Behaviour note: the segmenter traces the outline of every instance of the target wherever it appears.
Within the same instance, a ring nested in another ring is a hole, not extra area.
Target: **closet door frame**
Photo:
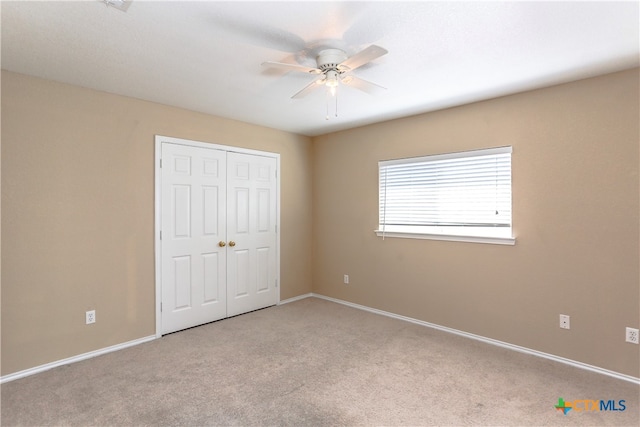
[[[154,239],[155,261],[155,313],[156,337],[160,338],[162,334],[161,309],[162,295],[162,264],[161,241],[161,216],[162,208],[161,201],[162,181],[161,164],[162,144],[167,143],[211,149],[276,158],[277,181],[276,188],[276,267],[277,299],[276,304],[280,304],[280,197],[281,192],[280,175],[280,154],[276,153],[249,149],[199,141],[156,135],[155,140],[155,159],[154,164],[155,181],[154,210]]]

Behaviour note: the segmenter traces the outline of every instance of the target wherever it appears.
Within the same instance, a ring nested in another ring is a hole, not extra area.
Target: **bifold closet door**
[[[227,316],[226,297],[226,284],[227,248],[219,243],[226,243],[226,152],[217,150],[174,144],[162,143],[161,220],[162,300],[161,313],[163,334],[221,319]]]
[[[227,315],[231,316],[277,304],[277,236],[276,160],[272,157],[235,153],[230,152],[227,156],[227,224],[228,252],[227,277]]]
[[[169,143],[162,143],[161,192],[161,331],[165,334],[277,304],[277,160],[271,157]]]

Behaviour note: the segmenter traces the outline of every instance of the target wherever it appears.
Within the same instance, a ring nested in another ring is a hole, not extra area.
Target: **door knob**
[[[227,244],[223,241],[220,241],[218,244],[219,247],[225,247],[226,245]]]
[[[237,244],[233,241],[229,241],[229,246],[231,247],[233,247]]]

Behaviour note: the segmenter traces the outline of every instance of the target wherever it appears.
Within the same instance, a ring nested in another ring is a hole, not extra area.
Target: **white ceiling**
[[[1,2],[3,69],[312,136],[394,118],[425,112],[639,66],[639,2],[450,2],[309,2],[133,1],[126,13],[95,0],[80,2]],[[311,75],[263,68],[263,61],[289,62],[315,67],[315,54],[324,47],[340,48],[352,55],[373,43],[387,49],[390,53],[354,71],[354,75],[389,88],[376,97],[343,85],[338,92],[338,117],[325,118],[327,106],[324,90],[318,90],[298,101],[290,97],[315,78]]]

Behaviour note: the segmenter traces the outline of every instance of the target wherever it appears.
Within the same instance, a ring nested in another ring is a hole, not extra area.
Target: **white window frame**
[[[477,150],[442,154],[419,157],[379,161],[379,225],[375,233],[383,239],[387,237],[438,240],[511,245],[515,245],[515,238],[512,233],[513,228],[511,210],[509,205],[509,226],[496,227],[492,226],[441,226],[436,224],[424,225],[395,225],[385,224],[386,220],[382,201],[386,196],[386,181],[383,175],[386,166],[425,164],[438,161],[456,159],[466,159],[479,156],[491,156],[508,154],[509,160],[511,161],[512,146],[508,146]],[[509,186],[511,186],[511,172],[509,166]]]

